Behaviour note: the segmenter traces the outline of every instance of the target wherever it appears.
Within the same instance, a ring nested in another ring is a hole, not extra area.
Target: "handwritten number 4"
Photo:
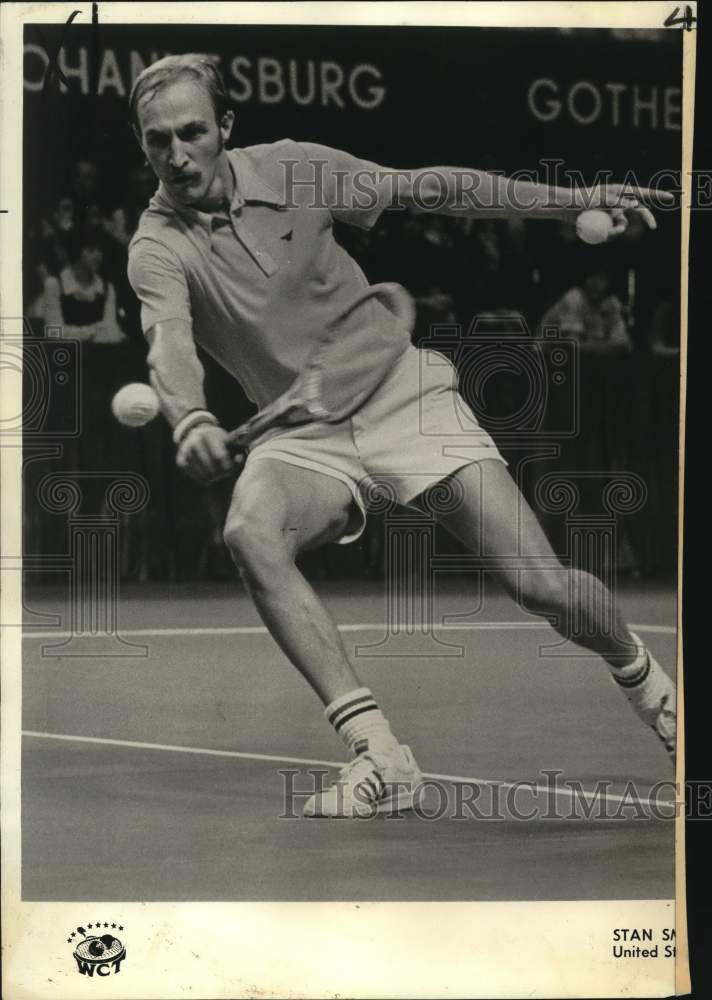
[[[664,22],[664,27],[670,27],[678,25],[683,25],[686,31],[690,31],[697,20],[693,15],[691,6],[685,6],[684,16],[680,17],[677,16],[679,12],[680,8],[677,6]]]

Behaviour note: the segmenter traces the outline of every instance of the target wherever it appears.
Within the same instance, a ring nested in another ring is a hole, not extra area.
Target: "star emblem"
[[[111,928],[115,929],[117,924],[113,923],[111,924]]]
[[[118,930],[123,931],[123,926],[119,926],[118,929]]]
[[[94,926],[90,923],[87,925],[88,929],[90,929]]]

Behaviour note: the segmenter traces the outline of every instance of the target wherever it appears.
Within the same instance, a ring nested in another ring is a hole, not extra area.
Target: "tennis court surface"
[[[427,634],[387,636],[382,582],[331,581],[316,586],[331,609],[365,684],[371,686],[401,741],[411,745],[425,774],[434,775],[419,813],[354,821],[303,819],[299,794],[315,781],[308,771],[334,770],[346,753],[322,717],[319,701],[269,637],[240,586],[143,585],[123,588],[118,623],[131,656],[66,656],[50,646],[62,642],[69,614],[63,590],[30,591],[24,647],[23,720],[23,897],[28,900],[222,901],[618,899],[674,897],[673,822],[635,807],[615,810],[630,781],[643,800],[657,782],[674,780],[663,746],[640,724],[608,676],[605,665],[565,645],[556,657],[541,655],[540,645],[559,641],[555,633],[493,590],[476,615],[466,583],[450,583],[435,604],[434,623],[444,614],[465,616]],[[675,598],[668,587],[629,585],[619,594],[624,613],[671,674],[675,655]],[[518,820],[507,807],[500,818],[486,818],[515,782],[545,783],[542,770],[563,772],[560,782],[578,781],[588,791],[605,779],[606,818],[586,818],[567,789],[543,794],[521,788],[515,805],[525,816],[538,804],[539,818]],[[41,615],[59,614],[56,629]],[[91,654],[92,638],[80,650]]]

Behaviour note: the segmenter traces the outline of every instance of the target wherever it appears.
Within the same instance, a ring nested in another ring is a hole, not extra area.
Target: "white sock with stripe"
[[[651,655],[637,635],[631,631],[632,637],[639,649],[633,662],[624,667],[609,665],[612,677],[640,718],[651,726],[657,717],[663,697],[667,695],[672,698],[675,692],[674,684]]]
[[[331,702],[323,711],[326,717],[349,750],[356,756],[369,750],[388,751],[399,744],[392,732],[388,721],[378,707],[370,689],[362,687],[353,690]]]

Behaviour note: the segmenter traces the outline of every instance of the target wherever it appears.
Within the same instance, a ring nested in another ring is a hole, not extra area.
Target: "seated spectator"
[[[79,225],[84,235],[84,239],[101,250],[102,255],[101,274],[116,288],[127,268],[127,257],[126,248],[113,236],[107,231],[106,222],[98,202],[91,202],[86,205],[79,221]]]
[[[68,264],[67,241],[72,238],[77,226],[77,213],[75,203],[69,195],[63,195],[57,201],[48,216],[42,217],[38,226],[30,237],[32,244],[32,254],[48,274],[58,275],[61,269]]]
[[[596,350],[619,349],[632,350],[632,345],[624,316],[623,306],[619,298],[610,292],[608,276],[600,270],[588,275],[581,284],[570,289],[546,311],[541,320],[541,327],[557,327],[564,335],[577,338],[582,345]]]
[[[41,235],[43,239],[51,239],[69,233],[74,229],[76,212],[74,202],[71,196],[65,195],[58,199],[50,213],[49,218],[43,218],[41,225]]]
[[[116,298],[114,286],[101,275],[103,259],[103,249],[91,233],[84,232],[73,236],[67,240],[68,264],[60,270],[59,275],[46,274],[42,295],[33,305],[35,315],[43,319],[45,326],[63,327],[63,335],[69,338],[100,343],[119,343],[125,339],[118,325],[116,315]]]

